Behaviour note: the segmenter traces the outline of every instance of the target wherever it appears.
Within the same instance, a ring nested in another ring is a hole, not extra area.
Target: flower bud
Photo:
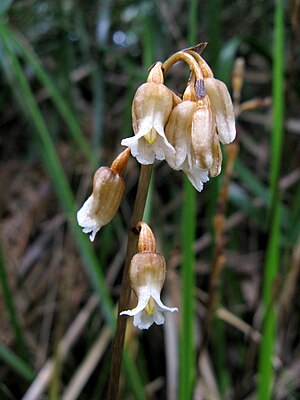
[[[144,222],[139,222],[136,227],[139,231],[138,250],[139,253],[144,252],[156,252],[156,241],[153,233],[149,226]]]
[[[204,80],[205,88],[207,92],[211,105],[212,111],[215,116],[216,120],[216,126],[221,143],[226,144],[230,143],[234,140],[236,135],[235,120],[234,110],[230,95],[226,86],[223,82],[213,78],[208,78]]]
[[[157,62],[151,66],[149,70],[149,73],[147,78],[147,82],[152,82],[160,84],[160,83],[163,84],[164,83],[164,79],[162,67],[162,63],[161,62]]]
[[[130,149],[125,149],[114,161],[111,167],[101,167],[95,172],[93,182],[93,189],[92,194],[86,201],[78,212],[77,217],[78,224],[83,227],[83,233],[90,233],[90,240],[94,241],[95,236],[101,227],[105,225],[111,221],[117,212],[125,190],[125,182],[123,177],[130,153]]]

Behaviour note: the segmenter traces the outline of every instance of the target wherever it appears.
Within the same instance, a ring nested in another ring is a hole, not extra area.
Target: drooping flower
[[[93,190],[91,195],[85,202],[77,213],[77,219],[78,223],[83,229],[83,233],[90,233],[89,237],[91,241],[94,241],[96,233],[100,230],[100,228],[110,222],[117,212],[125,190],[125,182],[123,177],[130,153],[130,149],[126,149],[116,158],[110,167],[101,167],[95,172],[93,182]]]
[[[222,144],[229,144],[235,139],[236,135],[235,117],[233,104],[230,95],[226,86],[223,82],[217,79],[213,78],[208,78],[204,80],[204,85],[211,103],[212,111],[215,117],[217,130],[219,139]]]
[[[160,325],[164,323],[164,319],[163,312],[173,312],[179,310],[175,307],[171,308],[164,305],[160,298],[162,289],[166,275],[166,263],[164,257],[156,252],[156,245],[154,235],[149,227],[146,223],[142,222],[138,224],[140,229],[139,244],[139,252],[132,258],[129,271],[131,286],[138,300],[137,306],[130,310],[122,311],[120,315],[134,316],[133,324],[140,329],[148,329],[154,323]]]
[[[185,100],[173,109],[165,131],[168,139],[175,149],[175,153],[167,156],[166,160],[172,169],[177,170],[183,170],[194,187],[199,191],[201,191],[203,187],[203,183],[208,181],[208,170],[199,166],[197,162],[192,144],[192,125],[194,116],[197,109],[196,101]]]
[[[174,149],[168,141],[165,135],[164,129],[172,109],[174,97],[172,93],[163,83],[163,76],[161,68],[161,63],[156,63],[153,67],[149,74],[147,82],[142,85],[138,88],[134,97],[132,108],[132,120],[134,136],[122,140],[121,144],[130,148],[133,156],[142,164],[152,164],[155,159],[164,160],[166,155],[174,153]]]

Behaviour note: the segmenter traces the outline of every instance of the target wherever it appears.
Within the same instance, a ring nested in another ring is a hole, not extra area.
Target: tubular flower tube
[[[148,329],[154,323],[160,325],[164,323],[164,319],[163,312],[171,312],[178,311],[176,307],[171,308],[164,305],[160,298],[161,292],[166,276],[166,263],[164,257],[156,252],[155,240],[152,232],[148,225],[143,222],[139,224],[141,230],[139,240],[139,252],[132,258],[129,271],[131,286],[138,300],[137,306],[130,310],[122,311],[120,315],[134,316],[133,324],[140,329]]]
[[[77,219],[78,223],[83,229],[83,233],[90,233],[89,237],[91,241],[94,241],[96,233],[100,230],[100,228],[110,222],[117,212],[125,190],[125,182],[123,177],[130,153],[130,149],[125,149],[114,161],[110,167],[101,167],[95,172],[93,182],[93,190],[91,195],[85,202],[81,208],[77,213]]]
[[[156,63],[149,74],[148,81],[139,87],[134,97],[132,108],[132,123],[135,136],[128,138],[122,140],[121,144],[130,148],[133,156],[142,164],[152,164],[155,159],[164,160],[167,154],[175,153],[174,149],[168,141],[165,135],[164,129],[169,117],[173,106],[174,96],[171,91],[163,83],[163,77],[161,67],[161,63]]]

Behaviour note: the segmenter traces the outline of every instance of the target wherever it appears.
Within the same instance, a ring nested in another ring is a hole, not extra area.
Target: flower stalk
[[[118,309],[116,329],[113,344],[111,368],[110,378],[108,392],[108,400],[116,400],[118,394],[121,365],[126,327],[127,318],[120,316],[120,312],[126,309],[128,309],[130,300],[131,290],[129,274],[129,268],[131,260],[135,253],[138,243],[138,233],[135,227],[143,218],[144,211],[152,172],[152,165],[141,165],[139,180],[133,212],[130,224],[130,228],[128,234],[128,241],[124,267]]]

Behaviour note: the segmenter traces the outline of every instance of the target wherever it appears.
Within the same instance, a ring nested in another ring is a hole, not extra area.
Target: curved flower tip
[[[151,296],[148,292],[148,295],[144,296],[141,294],[139,299],[138,304],[134,309],[121,312],[120,315],[134,316],[133,325],[142,330],[147,329],[154,323],[160,325],[164,323],[164,317],[162,312],[174,312],[179,310],[175,307],[168,307],[164,305],[160,299],[160,295],[158,294],[155,295],[154,292]]]
[[[79,225],[83,228],[83,232],[86,233],[91,233],[89,237],[92,243],[94,241],[96,233],[98,232],[103,225],[101,219],[94,214],[94,216],[91,212],[93,200],[93,196],[91,195],[85,202],[81,208],[77,213],[77,221]]]
[[[183,171],[187,176],[189,180],[194,187],[198,192],[201,192],[203,188],[203,183],[207,182],[209,180],[208,171],[208,170],[200,168],[200,167],[195,163],[193,167],[191,168],[185,163],[182,169]]]

